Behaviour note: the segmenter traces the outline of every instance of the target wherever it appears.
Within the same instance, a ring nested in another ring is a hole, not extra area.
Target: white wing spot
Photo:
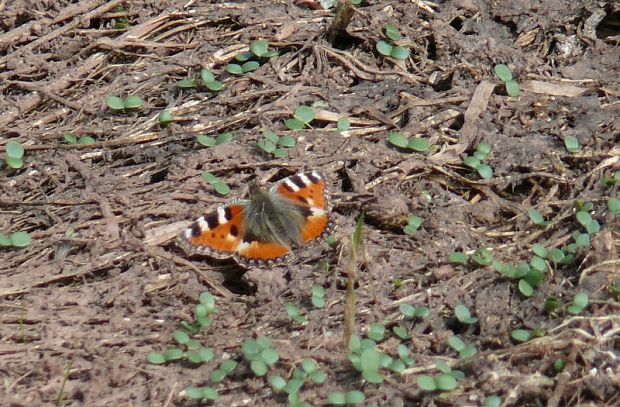
[[[308,177],[304,174],[300,174],[299,176],[300,178],[304,183],[307,186],[311,185],[312,183]]]
[[[312,207],[311,209],[310,207],[311,216],[323,216],[326,214],[325,210],[316,207]]]
[[[217,209],[218,217],[218,225],[222,225],[228,222],[226,218],[226,215],[225,208],[221,207]]]
[[[205,220],[204,217],[200,217],[197,221],[201,229],[201,230],[206,231],[210,229],[208,224]]]
[[[294,192],[300,191],[299,190],[299,188],[295,183],[288,179],[287,179],[283,182]]]

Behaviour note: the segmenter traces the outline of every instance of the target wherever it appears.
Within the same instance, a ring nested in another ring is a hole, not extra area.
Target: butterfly
[[[197,253],[220,259],[232,257],[237,263],[245,267],[271,265],[288,259],[294,250],[329,234],[333,228],[334,223],[331,217],[329,195],[324,176],[320,172],[312,171],[294,175],[283,179],[274,184],[269,190],[262,189],[255,183],[250,184],[249,199],[233,201],[199,218],[179,235],[176,243],[189,255]]]

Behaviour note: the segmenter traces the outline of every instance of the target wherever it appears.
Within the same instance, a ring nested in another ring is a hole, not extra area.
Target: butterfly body
[[[254,184],[250,184],[250,199],[233,202],[201,217],[182,233],[178,239],[179,246],[189,254],[197,253],[206,254],[216,258],[227,258],[232,257],[241,265],[248,266],[272,264],[285,259],[296,249],[329,233],[333,224],[329,212],[329,196],[323,176],[316,171],[292,175],[278,182],[269,190],[264,190]]]

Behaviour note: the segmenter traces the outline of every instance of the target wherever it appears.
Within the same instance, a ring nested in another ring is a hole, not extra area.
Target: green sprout
[[[420,217],[413,215],[409,215],[408,220],[408,224],[403,228],[403,232],[408,235],[413,235],[423,223],[423,219]]]
[[[122,99],[117,96],[108,95],[105,99],[106,104],[110,109],[119,111],[122,110],[131,110],[139,108],[143,105],[143,101],[140,96],[134,95],[127,96],[126,98]]]
[[[543,306],[544,310],[549,314],[553,314],[560,306],[560,300],[556,297],[550,297],[546,298],[544,303]]]
[[[436,361],[435,365],[441,372],[441,374],[433,376],[425,375],[420,375],[416,377],[416,382],[421,389],[427,391],[449,391],[455,389],[458,385],[457,380],[465,376],[461,371],[452,371],[450,367],[443,361]]]
[[[201,292],[199,299],[199,303],[195,306],[194,315],[195,322],[182,321],[181,326],[192,334],[196,334],[206,327],[210,326],[212,323],[212,317],[218,310],[215,304],[215,298],[210,292]]]
[[[512,97],[518,97],[520,94],[520,89],[517,82],[513,78],[512,73],[508,67],[504,64],[496,64],[494,70],[497,75],[504,84],[506,89],[507,94]]]
[[[564,142],[566,150],[571,153],[578,153],[582,150],[581,149],[579,142],[577,138],[573,136],[568,135],[564,137]]]
[[[540,226],[544,226],[542,227],[549,225],[550,223],[549,221],[545,221],[543,216],[538,210],[534,208],[530,208],[529,210],[528,208],[528,215],[530,219],[535,225]]]
[[[200,77],[196,79],[185,79],[177,82],[177,86],[181,89],[190,89],[195,88],[199,86],[203,86],[212,91],[218,91],[223,89],[223,84],[215,79],[214,74],[208,69],[202,69],[200,72]]]
[[[610,198],[607,202],[607,206],[610,213],[615,215],[620,214],[620,200],[616,198]]]
[[[272,341],[266,337],[262,336],[254,340],[247,340],[242,343],[242,351],[246,360],[250,362],[250,369],[258,376],[264,376],[267,372],[268,368],[274,364],[279,360],[279,355],[277,351],[272,348]]]
[[[350,405],[362,403],[365,399],[365,395],[362,391],[354,390],[345,393],[343,392],[332,392],[328,393],[327,398],[328,403],[335,405]]]
[[[220,180],[214,175],[208,171],[204,171],[201,175],[204,180],[213,186],[214,190],[219,194],[224,195],[228,194],[230,191],[230,187],[225,183]]]
[[[238,364],[235,360],[230,359],[226,359],[221,363],[219,367],[212,372],[210,376],[210,381],[213,383],[218,383],[222,381],[231,371],[235,369]]]
[[[380,341],[383,339],[385,332],[385,328],[383,324],[377,323],[371,323],[367,334],[368,338],[369,338],[375,341]]]
[[[187,398],[194,400],[206,401],[207,400],[213,401],[218,400],[219,396],[218,392],[214,389],[210,387],[200,387],[190,386],[184,390],[184,393]]]
[[[415,307],[409,304],[401,304],[399,307],[399,312],[404,316],[410,318],[426,318],[429,314],[429,309],[426,307]]]
[[[95,144],[95,139],[89,136],[83,136],[78,139],[73,133],[68,132],[63,135],[64,140],[69,144],[91,145]]]
[[[511,279],[519,280],[518,285],[519,291],[525,296],[530,298],[533,294],[535,289],[541,284],[544,279],[544,272],[547,266],[544,260],[538,256],[534,256],[530,262],[531,263],[521,262],[517,267],[512,263],[505,264],[500,261],[494,261],[493,266],[499,273]]]
[[[320,286],[313,286],[312,290],[312,294],[311,301],[314,306],[318,308],[323,308],[325,305],[325,298],[324,300],[325,291],[324,287]]]
[[[347,117],[340,117],[337,121],[337,131],[341,133],[348,131],[350,127],[350,122]]]
[[[232,140],[234,136],[231,132],[226,132],[219,135],[215,138],[205,135],[198,135],[195,140],[200,144],[206,147],[211,147],[223,144]]]
[[[476,347],[472,345],[466,345],[460,337],[455,335],[448,338],[448,344],[459,353],[459,358],[464,359],[469,358],[475,355],[477,351]]]
[[[292,118],[285,120],[285,124],[288,129],[295,131],[301,130],[314,119],[315,115],[314,109],[310,106],[300,105],[295,111]]]
[[[449,255],[449,262],[455,264],[460,264],[464,265],[468,263],[469,261],[469,256],[462,252],[454,252]]]
[[[556,359],[553,364],[553,368],[556,373],[558,373],[562,372],[566,364],[566,361],[562,359]]]
[[[500,407],[502,402],[502,400],[499,396],[495,395],[491,395],[491,396],[486,397],[484,401],[484,407]]]
[[[13,140],[9,140],[5,146],[6,156],[7,154],[6,160],[7,166],[11,168],[16,169],[22,168],[24,164],[23,160],[24,152],[24,148],[22,144]]]
[[[475,324],[478,320],[478,318],[474,317],[471,316],[469,309],[465,305],[461,304],[460,304],[455,307],[455,314],[457,318],[461,323],[468,324]]]
[[[250,51],[236,55],[235,59],[243,64],[231,63],[225,66],[227,72],[235,75],[239,75],[256,70],[260,67],[260,63],[257,60],[249,60],[255,58],[265,60],[278,56],[278,51],[269,49],[269,43],[265,40],[258,40],[250,43]]]
[[[605,175],[601,180],[601,185],[604,187],[608,187],[616,185],[620,185],[620,171],[616,171],[611,175]]]
[[[287,136],[278,136],[273,132],[268,130],[263,133],[263,138],[258,141],[257,145],[259,148],[267,153],[272,155],[277,158],[283,158],[287,157],[288,153],[287,149],[296,145],[296,141],[293,137]]]
[[[384,27],[386,37],[389,41],[380,40],[376,44],[376,48],[378,52],[382,55],[393,58],[399,60],[406,60],[409,56],[409,49],[401,46],[395,45],[396,41],[402,40],[402,37],[397,26],[390,24],[386,24]]]
[[[31,236],[27,232],[23,231],[19,231],[11,234],[7,236],[7,235],[0,233],[0,247],[9,247],[22,248],[26,247],[30,245],[32,241]]]
[[[431,146],[430,142],[425,139],[417,137],[414,137],[410,139],[405,136],[399,132],[390,132],[388,135],[388,142],[393,145],[399,148],[412,150],[418,152],[424,152],[429,150]]]
[[[588,234],[590,235],[594,235],[600,232],[600,225],[597,220],[593,219],[589,211],[592,210],[593,206],[592,204],[588,202],[584,204],[578,201],[574,203],[577,210],[575,215],[576,219],[581,225],[585,227]]]
[[[471,256],[471,260],[476,264],[483,267],[492,264],[493,260],[493,256],[492,252],[488,249],[484,248],[479,248],[479,249],[475,251],[473,255]]]
[[[486,179],[491,179],[493,176],[493,171],[491,167],[487,164],[482,162],[486,159],[491,150],[491,146],[485,143],[481,143],[476,146],[476,151],[470,156],[465,157],[463,161],[464,165],[473,169],[479,174],[481,178]]]
[[[520,342],[525,342],[529,341],[532,337],[532,331],[523,329],[516,329],[511,332],[511,336],[515,341]]]
[[[300,312],[299,308],[294,305],[289,303],[290,304],[285,304],[285,309],[289,317],[295,322],[299,324],[304,324],[308,320],[306,316],[301,315],[301,310]]]
[[[588,295],[584,292],[580,292],[575,295],[573,299],[572,304],[567,307],[567,311],[572,314],[578,314],[584,310],[587,306],[589,302]]]
[[[618,277],[617,277],[614,283],[614,284],[609,287],[610,291],[616,295],[616,296],[620,297],[620,276]],[[0,245],[1,247],[1,242]]]

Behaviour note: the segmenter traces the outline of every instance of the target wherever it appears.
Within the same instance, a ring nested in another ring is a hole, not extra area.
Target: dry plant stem
[[[336,9],[335,16],[328,30],[327,35],[327,39],[329,43],[333,45],[337,38],[347,35],[346,29],[350,22],[355,10],[351,4],[350,0],[342,0],[337,3]]]
[[[357,255],[356,251],[353,247],[353,243],[352,242],[350,256],[347,265],[347,284],[344,315],[344,338],[343,349],[346,354],[348,351],[350,340],[355,328],[355,301],[356,303],[354,286],[357,263]]]

